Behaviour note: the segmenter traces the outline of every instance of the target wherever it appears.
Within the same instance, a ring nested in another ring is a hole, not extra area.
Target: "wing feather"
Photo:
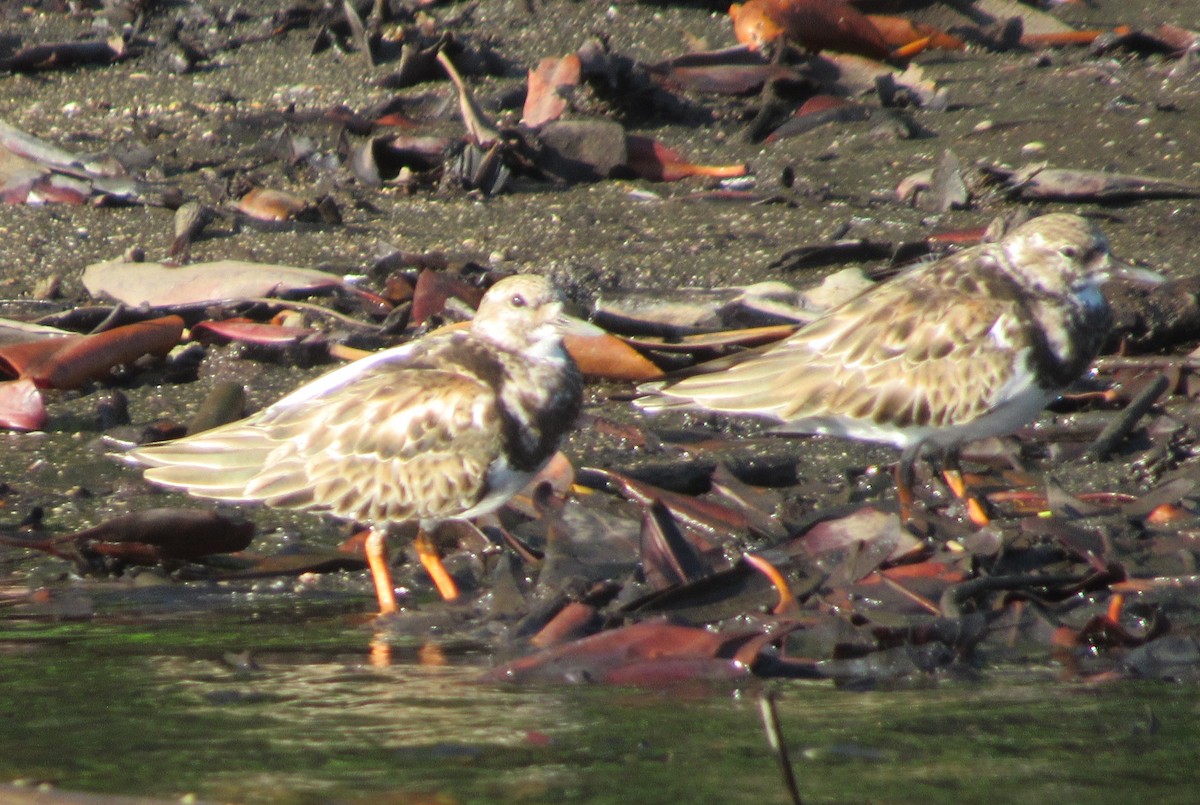
[[[917,293],[911,282],[892,282],[851,301],[772,348],[715,373],[695,375],[656,389],[662,397],[641,401],[646,408],[698,407],[702,409],[767,415],[788,424],[788,429],[805,431],[805,421],[826,424],[830,417],[852,417],[891,427],[939,427],[978,418],[1015,397],[1032,383],[1032,372],[1013,372],[1014,352],[1028,346],[1015,303],[1002,297],[965,293],[941,283]]]
[[[303,388],[253,417],[176,441],[135,449],[129,456],[150,466],[145,476],[156,483],[189,490],[198,496],[229,500],[262,501],[273,506],[327,510],[341,516],[370,521],[450,517],[473,506],[487,491],[487,469],[502,451],[502,426],[494,390],[486,383],[454,371],[377,366],[372,373],[353,377],[353,382],[329,383],[324,377],[318,394]]]

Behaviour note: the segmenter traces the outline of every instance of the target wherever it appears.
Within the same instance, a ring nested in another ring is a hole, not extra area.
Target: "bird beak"
[[[585,320],[561,312],[555,319],[556,326],[564,336],[594,337],[606,334],[604,329]]]
[[[1152,270],[1138,267],[1117,258],[1110,254],[1107,259],[1107,264],[1099,276],[1099,280],[1103,282],[1118,280],[1141,285],[1156,285],[1161,284],[1167,280],[1165,276]]]

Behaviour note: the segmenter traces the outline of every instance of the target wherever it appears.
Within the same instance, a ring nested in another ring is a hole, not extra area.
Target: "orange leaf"
[[[579,85],[583,68],[577,54],[571,54],[560,59],[552,58],[543,58],[537,68],[529,71],[527,93],[522,115],[522,122],[531,128],[535,128],[547,122],[559,118],[566,109],[568,104],[561,91]]]
[[[627,155],[627,166],[640,177],[654,181],[674,181],[691,176],[702,176],[718,178],[733,178],[746,175],[748,171],[746,164],[720,166],[697,165],[685,161],[679,153],[652,138],[629,134],[626,138]]]
[[[915,23],[905,18],[896,16],[868,14],[867,17],[878,30],[891,48],[902,48],[920,40],[928,39],[927,48],[947,50],[965,50],[965,43],[960,39],[944,32],[932,26],[921,23]]]
[[[743,5],[732,5],[729,10],[737,40],[753,49],[760,48],[782,37],[812,52],[831,50],[862,55],[878,59],[887,59],[891,54],[891,48],[880,32],[867,17],[842,0],[749,0]]]
[[[608,334],[592,336],[567,335],[563,343],[586,377],[625,381],[640,382],[663,376],[662,370],[622,340]]]
[[[255,187],[248,192],[237,202],[237,209],[249,217],[260,220],[281,222],[293,218],[308,209],[310,203],[295,195],[287,192]]]
[[[1089,45],[1106,32],[1099,30],[1081,30],[1038,34],[1034,33],[1023,34],[1020,39],[1020,44],[1027,47],[1049,47],[1073,45]]]

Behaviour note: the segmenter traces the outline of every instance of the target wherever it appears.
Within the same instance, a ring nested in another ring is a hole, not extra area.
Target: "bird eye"
[[[515,308],[521,308],[526,306],[527,304],[526,300],[523,295],[516,294],[511,297],[510,302],[511,306]]]
[[[1065,246],[1060,249],[1060,253],[1065,257],[1072,260],[1078,258],[1078,249],[1073,246]]]

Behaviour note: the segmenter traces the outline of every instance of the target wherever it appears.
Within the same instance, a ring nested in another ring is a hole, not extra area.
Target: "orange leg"
[[[894,474],[899,506],[899,516],[902,523],[907,523],[912,520],[914,497],[912,486],[914,470],[913,469],[912,458],[903,454],[895,468]]]
[[[369,532],[364,547],[376,592],[381,615],[387,615],[395,613],[398,609],[388,563],[386,540],[386,533],[372,527]]]
[[[1123,594],[1114,594],[1109,602],[1105,617],[1112,625],[1119,625],[1120,621],[1120,614],[1123,606],[1124,598]]]
[[[956,467],[945,467],[942,472],[943,478],[955,496],[961,499],[967,498],[968,492],[960,470]]]
[[[977,527],[983,527],[990,524],[990,519],[985,506],[967,487],[958,464],[957,451],[953,451],[947,454],[943,463],[942,476],[954,495],[965,503],[970,522]]]
[[[458,587],[442,562],[440,553],[425,530],[420,528],[415,541],[415,548],[422,564],[433,581],[443,599],[448,601],[456,599],[459,594]]]

